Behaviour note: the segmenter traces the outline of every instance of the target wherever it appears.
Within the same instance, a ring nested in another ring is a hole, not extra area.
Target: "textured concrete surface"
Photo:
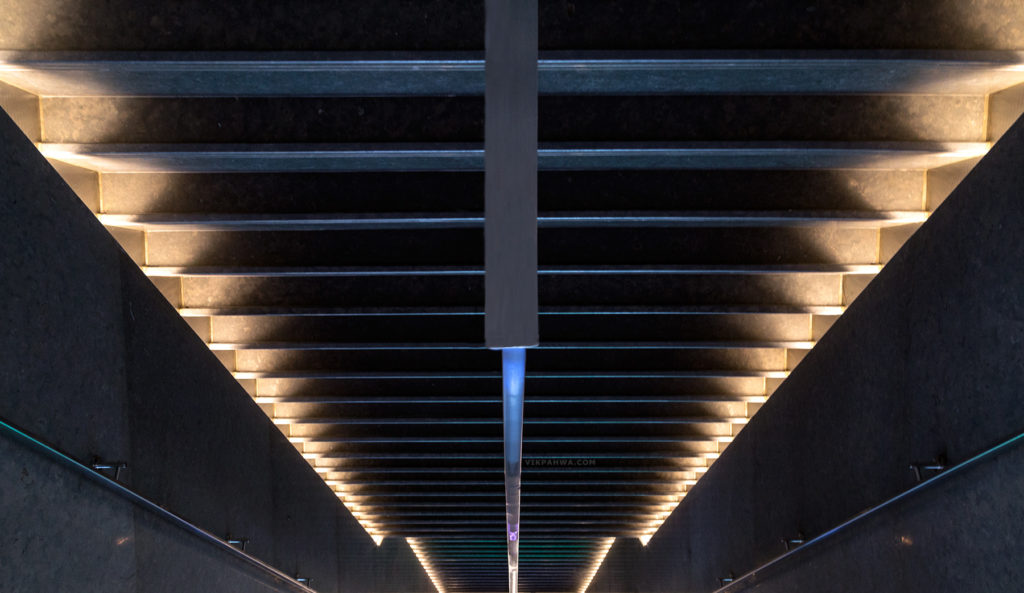
[[[720,576],[744,573],[783,553],[782,537],[816,536],[847,518],[910,487],[915,481],[908,465],[942,456],[954,464],[1024,429],[1024,412],[1018,402],[1024,383],[1024,362],[1019,345],[1024,341],[1024,279],[1019,268],[1024,256],[1024,212],[1018,203],[1024,175],[1018,163],[1024,151],[1024,124],[1017,123],[901,250],[806,357],[643,550],[629,542],[618,542],[589,591],[706,591],[717,588]],[[873,574],[890,574],[886,568],[928,578],[886,582],[829,581],[829,591],[859,591],[877,585],[884,590],[920,591],[955,590],[953,569],[934,570],[935,563],[958,567],[957,558],[969,550],[973,533],[962,524],[937,522],[934,532],[921,532],[917,541],[934,555],[909,553],[881,558]],[[1010,574],[1008,547],[986,556],[970,549],[971,567],[1001,575]],[[1021,512],[1018,482],[1010,481],[990,493],[1010,521]],[[860,567],[868,567],[872,546],[865,546]]]
[[[224,553],[215,549],[209,544],[168,529],[164,523],[149,514],[138,512],[135,517],[135,567],[140,593],[176,593],[182,591],[218,593],[225,592],[266,593],[295,590],[275,584],[274,578],[266,578],[234,559],[226,559]]]
[[[109,460],[130,461],[130,446],[123,402],[126,389],[119,247],[5,114],[0,113],[0,167],[4,181],[0,188],[3,213],[0,217],[0,293],[3,305],[0,309],[0,353],[0,416],[33,433],[47,436],[53,444],[88,462],[94,455]]]
[[[803,550],[730,589],[730,593],[744,591],[773,592],[814,590],[899,592],[914,591],[1014,591],[1024,577],[1024,565],[1017,561],[1024,549],[1019,533],[1024,516],[1024,506],[1019,502],[1024,494],[1024,475],[1020,470],[1024,457],[1024,447],[1018,445],[920,493],[907,498],[848,528],[833,538]]]
[[[874,264],[878,256],[878,229],[833,224],[827,219],[794,228],[638,228],[539,229],[539,257],[541,266],[678,265],[706,265]],[[315,266],[353,267],[358,266],[482,266],[481,229],[446,230],[391,233],[353,230],[320,231],[299,237],[292,231],[196,233],[190,230],[172,230],[149,233],[146,245],[150,266],[292,266],[304,268]]]
[[[273,547],[271,487],[276,475],[271,470],[269,434],[276,429],[196,336],[162,298],[154,298],[154,290],[126,255],[120,261],[124,282],[121,288],[126,339],[124,352],[127,375],[126,409],[131,431],[134,490],[218,535],[249,538],[248,551],[261,558],[270,558]],[[291,462],[300,462],[294,454]]]
[[[7,0],[0,4],[0,49],[170,50],[203,48],[210,50],[351,50],[482,49],[484,42],[484,3],[467,0],[396,0],[374,3],[313,1],[282,4],[269,9],[254,1],[213,4],[195,0],[176,2],[118,0],[98,5],[80,0],[47,0],[31,3]],[[729,4],[664,0],[646,2],[546,0],[540,2],[540,45],[542,49],[618,48],[622,49],[715,48],[914,48],[1015,49],[1024,45],[1024,7],[1014,0],[921,0],[875,1],[852,4],[843,0],[817,0],[795,3],[784,0],[746,0]]]
[[[360,573],[366,564],[372,564],[374,548],[366,545],[368,537],[347,512],[338,513],[338,500],[308,464],[294,464],[295,447],[274,427],[266,441],[269,447],[269,459],[274,479],[271,485],[273,529],[273,541],[272,564],[288,574],[311,578],[314,588],[320,593],[346,592],[372,588],[372,580],[366,578],[352,582],[347,572]],[[348,516],[352,523],[339,530],[337,523],[337,516]],[[351,545],[351,556],[341,543],[340,538],[355,539],[355,545]],[[339,550],[339,554],[323,554],[324,549]],[[312,533],[319,534],[315,539],[307,536]]]
[[[140,590],[135,565],[136,546],[132,505],[110,495],[94,483],[11,440],[5,434],[0,436],[0,589],[8,593],[26,593],[44,591],[68,591],[70,583],[78,591],[107,591],[113,593],[133,593]]]
[[[544,141],[761,141],[782,140],[837,141],[985,141],[985,97],[956,95],[829,95],[740,95],[640,96],[547,96],[539,98],[539,140]],[[71,143],[225,142],[230,143],[327,142],[469,142],[483,139],[484,101],[482,97],[246,98],[68,98],[42,98],[41,107],[45,130],[44,142]]]
[[[417,562],[414,554],[405,540],[398,538],[389,538],[384,540],[376,555],[373,567],[375,579],[376,590],[385,593],[401,593],[408,590],[433,591],[434,587],[424,572],[420,572],[419,578],[413,578],[405,574],[403,567],[410,562]]]
[[[19,88],[0,82],[0,108],[10,116],[28,138],[35,142],[40,141],[41,132],[40,125],[40,105],[38,97]]]
[[[249,553],[293,573],[313,575],[320,591],[335,591],[342,575],[348,591],[432,590],[416,558],[377,547],[262,412],[10,120],[0,113],[0,199],[4,207],[0,222],[0,327],[0,416],[88,464],[95,457],[130,464],[120,482],[217,536],[249,537]],[[85,590],[137,590],[174,590],[251,590],[273,586],[249,583],[202,545],[166,534],[147,517],[135,516],[133,544],[110,547],[132,525],[132,518],[111,501],[109,492],[92,492],[61,470],[44,470],[5,449],[10,445],[2,441],[3,486],[0,493],[0,589],[7,591],[59,590],[72,581]],[[371,578],[357,581],[348,572]]]
[[[541,172],[538,177],[539,207],[541,211],[600,210],[624,211],[753,209],[760,210],[812,209],[832,210],[871,209],[913,210],[922,208],[922,171],[837,170],[827,171],[753,171],[661,171]],[[187,174],[104,174],[104,208],[109,214],[198,212],[335,213],[343,206],[346,212],[483,212],[483,177],[482,173],[437,173],[377,174],[243,174],[221,175]]]

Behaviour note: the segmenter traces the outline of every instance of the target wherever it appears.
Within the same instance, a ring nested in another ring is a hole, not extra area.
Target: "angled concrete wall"
[[[711,591],[719,587],[719,577],[743,574],[784,553],[783,538],[819,535],[844,520],[915,485],[911,464],[943,457],[954,464],[1024,430],[1024,256],[1024,124],[1018,121],[896,256],[800,364],[644,548],[635,540],[617,541],[589,589],[590,593]],[[951,571],[934,571],[933,563],[948,563],[974,576],[972,590],[996,590],[1005,577],[1024,578],[1019,560],[1024,544],[1019,538],[1007,538],[1003,521],[1019,527],[1024,520],[1024,488],[1019,480],[994,481],[995,496],[971,498],[978,514],[975,529],[991,530],[995,537],[986,554],[965,554],[956,545],[931,546],[940,556],[902,555],[895,564],[876,551],[876,565],[861,556],[846,565],[846,582],[835,572],[815,590],[864,591],[859,571],[952,575]],[[951,543],[965,523],[941,518],[962,508],[950,501],[968,491],[935,501],[933,530],[923,537]],[[876,591],[962,590],[954,580],[880,578],[870,586]],[[781,590],[762,583],[757,590]]]
[[[312,577],[314,588],[321,592],[432,591],[433,587],[409,547],[399,540],[378,548],[327,487],[133,263],[6,115],[0,112],[0,334],[0,417],[88,464],[95,458],[129,463],[121,483],[215,535],[249,538],[248,552],[288,574]],[[174,573],[176,586],[198,591],[212,587],[215,563],[194,574],[188,571],[188,554],[165,551],[152,557],[138,552],[161,537],[141,519],[119,513],[117,521],[64,507],[113,504],[89,494],[68,498],[69,481],[27,458],[9,455],[2,468],[2,500],[36,501],[38,513],[24,513],[25,503],[0,506],[0,591],[60,590],[72,572],[106,565],[111,587],[121,574],[132,574],[130,590],[156,590]],[[87,543],[113,526],[133,532],[136,554],[125,556],[121,548]],[[66,538],[97,552],[80,560],[54,555]],[[63,572],[50,570],[55,561],[65,563]],[[41,487],[55,494],[36,499]]]

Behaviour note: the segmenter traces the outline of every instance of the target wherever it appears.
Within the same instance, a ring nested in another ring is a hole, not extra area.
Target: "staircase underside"
[[[978,42],[939,17],[976,23],[948,2],[881,22],[879,9],[822,6],[839,23],[787,9],[742,22],[703,6],[683,25],[666,1],[643,8],[611,2],[599,9],[541,2],[539,201],[540,345],[527,356],[520,583],[523,591],[578,591],[586,585],[613,537],[650,537],[775,388],[994,140],[989,96],[1024,81],[1024,60],[1010,24],[993,43]],[[39,148],[372,535],[408,538],[438,586],[451,593],[503,591],[507,582],[504,537],[500,356],[483,348],[483,118],[482,3],[432,3],[452,20],[418,33],[411,14],[389,21],[370,6],[355,11],[363,30],[326,12],[323,27],[347,31],[347,46],[313,26],[307,38],[288,31],[317,19],[312,13],[279,14],[278,28],[215,39],[215,25],[169,36],[138,37],[133,28],[73,29],[36,40],[19,28],[0,38],[0,81],[39,97]]]

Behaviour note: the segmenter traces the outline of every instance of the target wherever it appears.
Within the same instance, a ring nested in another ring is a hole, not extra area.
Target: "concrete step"
[[[390,372],[493,371],[496,354],[484,348],[459,351],[456,357],[451,350],[280,350],[266,349],[233,351],[236,372],[318,371],[357,372]],[[636,350],[590,348],[577,350],[535,350],[530,353],[530,366],[538,372],[587,369],[630,370],[786,370],[786,348],[717,348],[709,346],[704,348]]]
[[[635,270],[587,270],[582,273],[562,273],[540,274],[539,297],[542,306],[581,307],[592,306],[603,307],[630,306],[659,307],[752,305],[838,307],[844,305],[843,290],[844,268],[774,269],[690,269]],[[342,302],[348,307],[390,307],[416,309],[436,307],[478,307],[483,305],[483,274],[428,274],[346,275],[333,272],[327,275],[284,276],[247,274],[233,275],[185,275],[180,280],[181,308],[284,307],[335,307]]]
[[[644,212],[701,211],[872,210],[917,211],[924,209],[925,177],[921,171],[899,170],[649,170],[541,171],[538,177],[539,208],[542,214],[554,212]],[[479,172],[272,173],[216,174],[153,173],[103,175],[102,211],[111,214],[307,214],[458,213],[479,216],[483,211],[483,174]]]
[[[408,318],[463,317],[475,318],[484,315],[483,307],[474,306],[428,307],[349,307],[327,306],[293,307],[280,306],[186,307],[182,305],[180,290],[180,279],[173,278],[168,281],[177,285],[177,296],[164,292],[165,296],[185,319],[208,318],[213,316],[268,317],[282,316],[300,318],[305,317],[318,318],[335,316],[340,318],[355,317],[393,317]],[[656,315],[683,316],[713,314],[779,314],[842,315],[843,307],[832,306],[759,304],[755,305],[724,304],[720,305],[656,306],[651,305],[559,306],[545,306],[540,308],[539,315],[575,317],[594,315]],[[155,279],[158,289],[162,283],[159,279]]]
[[[485,347],[483,342],[370,342],[366,343],[312,342],[277,342],[259,341],[255,342],[209,342],[209,347],[215,351],[333,351],[366,352],[389,351],[465,351],[478,350]],[[706,341],[644,342],[632,341],[610,342],[547,342],[531,347],[531,351],[622,350],[681,350],[704,349],[767,349],[778,348],[807,349],[813,347],[814,341],[798,341],[770,340],[766,341]]]
[[[341,392],[362,397],[379,396],[394,397],[475,396],[486,395],[499,398],[501,391],[500,377],[496,374],[456,375],[452,373],[397,376],[393,374],[331,374],[246,373],[239,376],[242,380],[257,379],[255,398],[274,397],[320,396]],[[527,377],[528,392],[553,396],[618,396],[635,394],[672,396],[720,394],[736,397],[764,397],[766,375],[785,375],[779,372],[719,372],[697,373],[626,373],[597,375],[593,373],[561,373],[557,377],[533,374]],[[454,380],[439,381],[445,375]]]
[[[435,454],[383,455],[364,455],[324,454],[308,453],[305,458],[316,467],[322,467],[332,470],[370,473],[394,471],[424,473],[464,472],[487,473],[501,470],[497,463],[503,458],[493,455],[481,454],[453,455],[445,468],[438,467],[439,458]],[[660,459],[644,454],[612,454],[608,455],[595,455],[592,459],[584,460],[556,457],[538,457],[523,461],[535,472],[564,471],[569,467],[585,470],[589,468],[599,468],[611,471],[626,470],[644,472],[700,471],[707,468],[708,459],[698,455],[676,455]],[[396,514],[403,516],[431,516],[450,513],[444,508],[411,507],[404,510],[395,509]],[[643,509],[624,504],[607,506],[607,512],[611,515],[643,513]],[[565,509],[569,514],[586,513],[586,507],[581,506]],[[479,509],[468,509],[469,513],[493,512]]]
[[[43,144],[38,146],[45,157],[103,173],[179,172],[306,172],[455,170],[476,171],[483,169],[483,149],[481,145],[463,144],[314,145],[142,144],[113,145],[99,144]],[[538,151],[538,166],[544,170],[640,169],[929,169],[982,156],[990,149],[986,142],[909,143],[905,142],[836,143],[816,142],[714,142],[692,143],[666,142],[662,143],[573,143],[543,144]]]
[[[221,266],[143,266],[142,271],[154,278],[206,278],[210,277],[258,279],[263,278],[317,278],[466,277],[483,276],[483,266],[426,266],[412,267],[402,266],[380,267],[279,266],[273,267]],[[611,265],[591,266],[571,265],[547,266],[539,269],[538,275],[555,277],[568,276],[723,276],[830,275],[841,274],[866,275],[878,273],[882,266],[878,264],[804,264],[715,266],[711,265]]]
[[[553,349],[562,343],[608,345],[614,341],[626,344],[690,341],[698,342],[727,341],[785,344],[789,347],[799,347],[811,338],[811,317],[808,313],[753,312],[728,312],[724,307],[718,313],[693,311],[689,314],[643,313],[541,314],[540,321],[543,342],[540,347],[550,344]],[[400,345],[416,342],[423,344],[456,342],[480,346],[483,342],[483,315],[437,314],[431,315],[320,315],[316,316],[284,315],[220,315],[209,318],[189,318],[204,325],[203,339],[216,344],[274,344],[283,349],[285,344],[329,344],[350,343],[357,347],[378,344],[385,348],[389,343]]]
[[[318,437],[289,437],[290,441],[307,452],[350,455],[399,453],[415,450],[425,454],[452,456],[471,454],[501,454],[503,440],[499,434],[494,437],[482,438],[430,438],[422,437],[342,438],[330,436]],[[524,457],[540,455],[553,455],[579,457],[601,454],[694,455],[708,455],[717,456],[724,440],[687,437],[674,439],[656,438],[639,439],[606,437],[550,438],[524,438]],[[626,501],[608,499],[590,501],[603,505],[620,505],[627,502],[632,505],[667,503],[662,499],[653,496],[650,500],[638,499]],[[543,504],[552,495],[536,492],[530,493],[531,503]],[[446,503],[452,500],[440,498],[434,500],[422,499],[405,501],[425,504]],[[403,500],[373,500],[373,506],[403,503]],[[502,502],[502,494],[499,490],[496,497],[487,502]],[[523,497],[526,504],[527,493],[523,492]]]
[[[448,229],[305,231],[154,231],[147,235],[145,271],[151,275],[245,274],[269,276],[274,275],[386,274],[408,268],[410,274],[483,273],[483,229]],[[561,266],[770,265],[831,264],[851,266],[872,265],[878,261],[878,227],[860,227],[860,220],[851,228],[826,221],[816,226],[777,227],[729,226],[686,228],[685,234],[675,227],[647,227],[609,228],[601,226],[540,229],[538,241],[540,267]]]
[[[483,228],[483,213],[454,213],[405,213],[351,214],[345,213],[303,214],[98,214],[100,221],[108,227],[155,231],[268,231],[401,230],[435,228]],[[811,210],[803,211],[784,210],[780,211],[731,211],[619,212],[597,211],[569,212],[543,212],[538,214],[538,226],[542,228],[593,227],[661,228],[784,227],[813,227],[833,225],[848,228],[879,228],[923,223],[928,217],[927,211],[863,211],[849,210],[829,211]]]
[[[397,418],[360,420],[343,418],[301,419],[278,418],[274,421],[280,426],[287,426],[289,436],[298,437],[308,436],[323,438],[337,437],[348,439],[401,437],[447,437],[476,438],[501,437],[501,419],[492,417],[475,420],[460,418],[447,419],[427,418],[406,420]],[[730,437],[734,435],[734,423],[719,419],[665,418],[632,420],[619,418],[609,419],[599,422],[558,418],[549,420],[533,419],[524,422],[524,438],[576,438],[597,437],[646,439],[651,438],[695,438]],[[649,492],[651,485],[631,484],[627,480],[621,486]],[[376,486],[387,489],[387,483]],[[431,489],[428,483],[420,487]]]
[[[580,418],[631,416],[640,418],[664,416],[716,418],[738,418],[747,416],[746,403],[738,399],[700,401],[696,398],[649,398],[627,396],[614,399],[606,398],[555,398],[531,397],[530,405],[534,412],[531,417],[536,419],[565,417],[568,410],[577,410]],[[493,418],[494,407],[502,404],[499,397],[476,399],[434,398],[392,403],[275,403],[274,415],[283,418],[330,418],[373,419],[381,415],[424,418]],[[437,468],[440,473],[469,470],[448,470]],[[345,471],[340,465],[337,471]]]
[[[483,53],[393,52],[350,53],[300,52],[54,52],[0,51],[0,80],[47,97],[73,96],[220,97],[287,96],[291,97],[478,95],[484,94]],[[543,95],[605,94],[910,94],[986,95],[1024,82],[1024,57],[1017,51],[828,51],[617,51],[542,52],[538,65],[539,92]]]
[[[945,94],[915,95],[710,95],[544,96],[539,101],[538,135],[541,142],[662,141],[893,141],[982,142],[987,139],[985,96],[952,94],[947,90]],[[81,144],[212,143],[243,144],[303,143],[476,142],[483,140],[484,101],[482,97],[374,97],[351,98],[293,97],[251,98],[44,98],[39,102],[45,142]]]

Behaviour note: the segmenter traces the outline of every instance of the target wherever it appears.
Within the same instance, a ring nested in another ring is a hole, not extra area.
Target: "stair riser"
[[[820,96],[793,95],[789,96],[696,96],[542,97],[539,102],[538,134],[541,141],[774,141],[986,141],[984,96],[950,95],[870,96],[842,95]],[[484,99],[468,97],[405,98],[374,97],[370,98],[125,99],[45,98],[40,102],[46,143],[290,143],[373,142],[477,142],[483,139]]]

